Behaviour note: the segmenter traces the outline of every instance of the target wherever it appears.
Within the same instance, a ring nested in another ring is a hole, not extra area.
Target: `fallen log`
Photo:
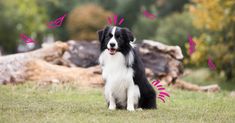
[[[11,55],[3,56],[0,57],[0,83],[18,83],[22,82],[27,81],[27,75],[25,74],[28,67],[27,65],[28,63],[38,59],[41,59],[47,62],[56,63],[59,61],[65,61],[61,58],[64,53],[68,48],[67,43],[57,42],[56,43],[52,45],[44,46],[43,48],[33,51],[25,53],[20,53]]]
[[[51,64],[42,60],[33,60],[35,61],[28,62],[27,65],[27,69],[25,73],[27,77],[26,79],[30,81],[35,81],[39,83],[40,84],[44,84],[44,85],[53,83],[57,84],[62,83],[72,83],[81,86],[90,86],[88,87],[95,86],[103,86],[103,81],[101,77],[100,67],[98,66],[91,67],[87,68],[76,67],[70,68],[68,67]]]
[[[6,84],[7,83],[21,83],[27,81],[35,81],[41,84],[58,83],[75,83],[82,86],[101,86],[104,84],[101,78],[101,70],[98,64],[97,60],[99,53],[99,44],[96,42],[83,42],[78,43],[74,41],[70,41],[67,43],[57,42],[53,44],[47,45],[43,45],[43,47],[37,50],[25,53],[21,53],[10,55],[4,56],[0,56],[0,83]],[[183,73],[183,67],[182,62],[183,56],[181,50],[178,46],[169,46],[156,42],[144,40],[142,44],[138,44],[137,47],[139,48],[140,54],[144,63],[146,67],[146,74],[149,80],[159,79],[169,85],[171,84],[175,84],[174,86],[178,88],[195,91],[204,91],[213,90],[211,87],[202,87],[181,81],[176,79]],[[218,90],[214,85],[213,89]]]
[[[205,86],[201,86],[197,85],[187,82],[178,79],[173,86],[175,88],[181,89],[184,90],[192,91],[207,92],[216,92],[220,91],[220,88],[217,84]]]

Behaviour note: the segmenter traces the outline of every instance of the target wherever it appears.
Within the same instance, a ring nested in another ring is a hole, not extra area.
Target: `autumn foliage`
[[[106,21],[108,16],[112,15],[112,13],[104,10],[103,8],[94,4],[88,4],[76,8],[69,14],[67,24],[67,28],[69,32],[71,38],[77,40],[87,40],[89,41],[97,39],[97,36],[96,31],[102,28],[106,25],[107,21]]]
[[[233,76],[235,76],[235,42],[234,44],[235,38],[235,0],[194,0],[189,9],[190,13],[193,18],[193,22],[194,26],[202,32],[200,36],[195,38],[198,45],[196,46],[197,52],[194,53],[191,58],[193,63],[200,63],[204,62],[205,64],[208,57],[212,58],[215,62],[217,64],[217,68],[218,72],[224,72],[227,78],[228,79],[232,79]]]

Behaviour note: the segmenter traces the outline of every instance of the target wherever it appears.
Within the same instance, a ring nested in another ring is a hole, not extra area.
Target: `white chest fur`
[[[105,88],[105,96],[107,101],[108,99],[110,94],[120,103],[124,105],[126,105],[127,96],[127,92],[129,87],[134,86],[133,77],[134,72],[132,68],[130,67],[128,68],[127,69],[125,61],[126,62],[124,55],[119,52],[118,52],[114,55],[110,55],[108,51],[106,49],[100,56],[99,61],[102,66],[102,76],[105,80],[106,81]],[[131,61],[129,62],[134,62],[132,61]]]

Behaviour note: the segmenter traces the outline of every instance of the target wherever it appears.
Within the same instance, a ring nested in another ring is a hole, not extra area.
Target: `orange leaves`
[[[223,22],[225,18],[224,15],[224,9],[221,5],[221,0],[196,0],[193,2],[197,4],[195,5],[191,5],[191,7],[189,7],[189,12],[190,10],[191,14],[194,18],[193,23],[197,28],[202,29],[214,30],[216,31],[221,30],[224,26]]]

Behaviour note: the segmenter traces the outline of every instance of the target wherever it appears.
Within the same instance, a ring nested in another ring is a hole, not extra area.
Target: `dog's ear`
[[[103,29],[98,31],[97,30],[98,36],[98,38],[100,42],[103,40],[103,36],[104,30]]]
[[[109,29],[111,27],[107,26],[103,29],[98,31],[97,31],[100,43],[101,42],[104,40],[105,36],[105,35]]]
[[[131,31],[127,28],[123,28],[123,32],[127,37],[129,41],[133,42],[134,41],[134,37]]]

